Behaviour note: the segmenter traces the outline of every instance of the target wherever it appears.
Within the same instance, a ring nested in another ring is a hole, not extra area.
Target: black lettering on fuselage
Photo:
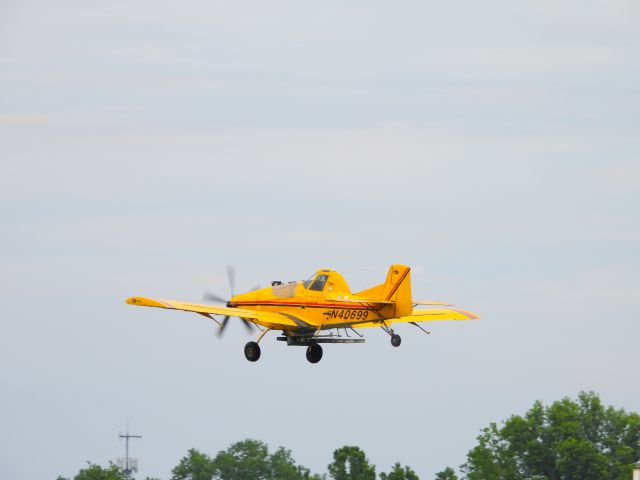
[[[365,310],[348,310],[342,309],[338,310],[334,309],[332,310],[328,310],[322,313],[329,319],[333,319],[354,320],[367,320],[370,311]]]

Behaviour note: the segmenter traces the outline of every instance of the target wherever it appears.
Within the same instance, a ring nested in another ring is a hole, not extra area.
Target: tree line
[[[474,448],[468,452],[466,460],[457,471],[449,466],[435,475],[435,480],[630,480],[635,461],[640,461],[640,415],[604,406],[597,394],[581,392],[576,400],[564,398],[547,406],[538,401],[523,415],[514,415],[499,424],[493,423],[483,429]],[[313,473],[304,466],[296,463],[290,450],[280,447],[271,453],[265,443],[254,439],[247,439],[233,444],[213,457],[191,448],[171,472],[171,480],[421,480],[411,467],[397,463],[387,472],[376,473],[376,466],[370,463],[364,451],[356,446],[344,446],[335,450],[326,473]],[[84,467],[72,480],[122,480],[125,476],[114,464],[104,468],[94,463]]]

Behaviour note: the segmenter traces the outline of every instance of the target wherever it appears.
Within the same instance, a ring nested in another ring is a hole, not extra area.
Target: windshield
[[[325,285],[328,278],[328,275],[319,275],[313,283],[309,288],[309,290],[317,291],[321,291],[323,290]]]
[[[303,285],[306,290],[309,287],[316,275],[314,272],[308,279],[303,281]]]

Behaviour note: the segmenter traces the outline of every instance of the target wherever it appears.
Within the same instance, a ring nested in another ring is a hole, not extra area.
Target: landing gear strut
[[[306,356],[307,360],[311,363],[318,363],[322,359],[323,353],[323,349],[319,344],[315,343],[311,343],[307,348],[306,352]]]
[[[261,354],[261,350],[257,342],[251,341],[245,345],[244,349],[244,353],[247,360],[251,362],[255,362],[259,359]]]
[[[386,333],[390,335],[391,344],[394,348],[400,346],[401,342],[401,337],[397,334],[394,333],[394,330],[389,327],[385,325],[380,326]]]

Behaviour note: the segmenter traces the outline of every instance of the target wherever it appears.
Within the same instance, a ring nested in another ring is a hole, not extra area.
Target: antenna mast
[[[142,438],[142,435],[135,435],[129,434],[129,431],[127,427],[127,433],[123,435],[124,434],[119,434],[119,437],[125,439],[125,457],[123,467],[123,471],[125,475],[125,480],[129,480],[132,470],[137,470],[137,459],[134,459],[134,464],[133,469],[130,464],[129,451],[129,438]]]

